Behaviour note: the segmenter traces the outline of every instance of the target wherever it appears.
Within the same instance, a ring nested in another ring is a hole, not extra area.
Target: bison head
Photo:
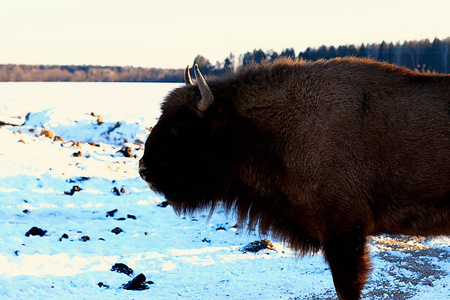
[[[139,171],[141,176],[155,192],[163,194],[177,212],[191,212],[196,209],[210,206],[212,200],[217,192],[216,188],[223,179],[231,165],[233,138],[233,130],[226,127],[227,114],[224,110],[220,100],[216,102],[211,91],[196,64],[195,69],[197,85],[193,85],[192,81],[189,75],[189,68],[186,68],[185,79],[186,85],[171,92],[167,97],[162,105],[162,114],[146,141],[144,154],[139,163]]]

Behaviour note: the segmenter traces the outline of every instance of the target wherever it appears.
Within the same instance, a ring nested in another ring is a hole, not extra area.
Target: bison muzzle
[[[193,83],[186,68],[186,85],[172,91],[163,102],[161,117],[149,135],[140,164],[140,174],[153,190],[164,195],[177,213],[190,213],[199,209],[212,209],[219,204],[236,213],[240,224],[250,229],[257,227],[262,234],[269,234],[287,244],[301,255],[322,250],[331,270],[338,299],[359,299],[369,272],[368,235],[386,234],[429,235],[450,235],[450,76],[418,73],[404,68],[364,59],[345,58],[316,62],[281,60],[271,63],[247,66],[220,78],[209,78],[207,83],[196,66],[195,70],[197,82]]]

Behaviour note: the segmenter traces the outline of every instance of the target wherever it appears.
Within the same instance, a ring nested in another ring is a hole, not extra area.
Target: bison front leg
[[[351,230],[333,230],[326,235],[325,234],[323,247],[325,258],[329,264],[332,274],[337,295],[340,300],[349,300],[360,299],[361,291],[367,281],[370,267],[369,256],[366,246],[366,239],[359,227]]]

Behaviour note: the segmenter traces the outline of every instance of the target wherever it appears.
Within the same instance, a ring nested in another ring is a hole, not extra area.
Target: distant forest
[[[286,49],[280,53],[273,51],[254,50],[241,55],[237,58],[231,53],[224,61],[213,64],[206,58],[198,54],[193,63],[198,64],[203,74],[218,75],[232,71],[237,67],[253,62],[260,63],[266,61],[272,61],[281,57],[300,58],[310,60],[327,59],[347,56],[366,57],[395,64],[423,72],[434,73],[450,73],[450,37],[442,40],[435,38],[432,43],[429,39],[417,41],[406,41],[402,44],[397,43],[365,44],[358,46],[353,45],[337,46],[322,46],[318,48],[308,48],[297,55],[293,48]],[[86,82],[183,82],[183,69],[171,69],[107,66],[99,66],[85,65],[81,66],[71,65],[19,65],[9,64],[0,66],[0,81],[63,81]]]
[[[44,81],[89,82],[181,82],[183,79],[183,70],[179,69],[140,68],[140,67],[95,66],[89,65],[80,66],[72,65],[17,65],[10,64],[6,65],[0,65],[0,81]]]
[[[199,55],[193,62],[198,63],[204,73],[220,74],[227,71],[235,66],[246,65],[252,62],[272,61],[281,57],[286,57],[297,58],[315,61],[321,59],[329,59],[337,57],[353,56],[358,57],[368,57],[380,61],[388,62],[422,72],[429,73],[442,73],[446,74],[450,73],[450,37],[443,40],[436,38],[431,43],[429,39],[417,41],[406,41],[402,44],[398,43],[387,43],[384,41],[380,44],[375,43],[371,44],[363,44],[359,46],[352,45],[338,46],[337,48],[333,46],[321,46],[317,49],[308,47],[304,52],[300,52],[297,56],[293,48],[286,49],[279,54],[272,50],[268,51],[256,50],[252,52],[248,52],[240,56],[237,61],[232,53],[222,64],[218,62],[213,66],[207,59]]]

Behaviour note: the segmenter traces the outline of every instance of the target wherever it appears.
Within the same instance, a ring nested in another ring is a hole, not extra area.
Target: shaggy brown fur
[[[140,162],[140,174],[154,190],[163,193],[178,213],[187,213],[221,204],[236,212],[240,222],[286,242],[300,254],[312,253],[322,249],[331,269],[337,294],[340,299],[358,299],[369,273],[369,257],[366,246],[366,236],[381,233],[423,235],[450,235],[450,75],[426,75],[391,65],[363,59],[346,58],[314,62],[283,60],[271,64],[247,66],[224,78],[209,78],[208,83],[214,97],[214,103],[203,113],[196,106],[202,97],[196,85],[179,88],[170,93],[163,104],[161,117],[148,138],[144,155]]]

